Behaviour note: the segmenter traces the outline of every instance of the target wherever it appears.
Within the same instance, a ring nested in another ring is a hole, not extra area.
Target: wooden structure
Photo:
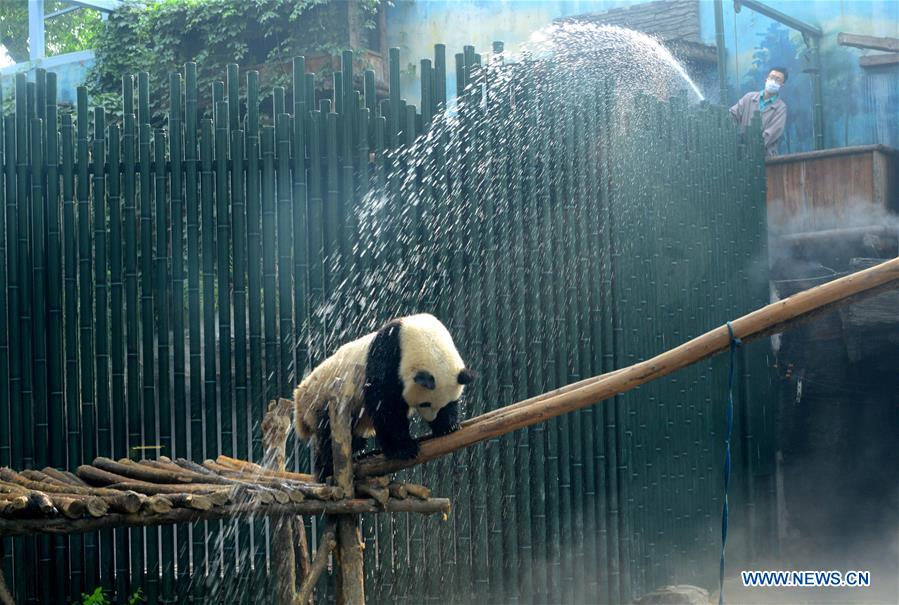
[[[92,465],[82,465],[75,474],[48,467],[41,471],[0,469],[0,534],[7,536],[39,533],[52,534],[71,534],[115,527],[160,525],[239,516],[245,514],[268,516],[329,514],[334,515],[395,511],[447,514],[449,507],[448,499],[416,498],[417,490],[404,490],[411,498],[347,498],[343,488],[314,483],[308,475],[271,471],[250,463],[223,456],[215,461],[207,460],[202,465],[181,459],[144,460],[137,462],[125,459],[117,461],[99,456]]]
[[[861,204],[882,214],[889,210],[899,210],[899,183],[896,176],[899,172],[899,153],[894,149],[881,145],[869,145],[832,149],[779,156],[766,160],[767,194],[769,225],[776,231],[810,231],[844,226]]]
[[[838,45],[866,49],[888,51],[882,54],[875,54],[859,57],[859,63],[862,68],[871,67],[891,66],[899,64],[899,38],[893,37],[880,37],[847,33],[839,33],[837,39]]]

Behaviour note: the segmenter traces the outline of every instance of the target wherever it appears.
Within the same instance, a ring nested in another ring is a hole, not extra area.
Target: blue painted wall
[[[874,143],[899,146],[899,66],[870,69],[859,68],[858,60],[861,55],[878,53],[838,46],[835,37],[841,32],[879,36],[899,37],[899,0],[768,0],[767,5],[820,28],[826,33],[821,45],[825,124],[825,144],[829,147]],[[559,18],[635,4],[644,0],[551,1],[547,0],[399,0],[388,11],[388,44],[401,48],[403,94],[412,102],[418,103],[418,59],[433,56],[433,44],[441,42],[447,44],[449,77],[448,94],[455,90],[452,56],[466,44],[474,44],[480,53],[487,53],[493,40],[503,40],[510,51],[517,51],[531,33]],[[769,65],[782,65],[790,69],[790,79],[782,94],[789,109],[788,127],[781,148],[782,153],[812,150],[812,102],[809,78],[801,72],[800,52],[805,48],[800,34],[746,8],[736,15],[732,1],[724,0],[725,36],[730,103],[749,90],[760,89]],[[715,41],[713,1],[700,1],[701,34],[704,41],[712,46]],[[717,99],[717,82],[706,82],[703,92],[709,99]]]

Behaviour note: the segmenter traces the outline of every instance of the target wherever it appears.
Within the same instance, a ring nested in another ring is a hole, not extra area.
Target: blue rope
[[[729,511],[728,500],[728,491],[730,479],[731,459],[731,452],[730,445],[733,426],[733,387],[736,358],[736,349],[743,343],[740,339],[735,337],[731,321],[726,323],[730,339],[730,354],[728,374],[728,395],[726,411],[725,457],[724,464],[724,490],[721,532],[721,550],[719,570],[719,605],[724,605],[724,594],[723,587],[725,571],[725,551],[727,536]]]

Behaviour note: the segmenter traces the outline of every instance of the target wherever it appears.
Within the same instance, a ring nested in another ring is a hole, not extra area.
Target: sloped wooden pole
[[[498,409],[465,422],[459,430],[449,435],[423,441],[419,456],[412,460],[388,460],[380,455],[361,460],[354,465],[356,477],[382,475],[420,464],[462,448],[595,404],[667,375],[728,349],[730,338],[727,326],[723,325],[655,357],[613,372],[587,379],[515,404]],[[899,286],[899,259],[893,259],[880,264],[799,293],[764,307],[731,322],[735,337],[747,341],[779,331],[786,326],[832,308]]]

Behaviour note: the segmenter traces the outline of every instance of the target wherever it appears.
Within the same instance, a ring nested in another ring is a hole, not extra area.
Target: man
[[[788,74],[786,69],[782,67],[773,67],[767,77],[763,91],[752,91],[743,96],[734,106],[730,108],[730,112],[736,122],[740,125],[741,131],[745,131],[757,111],[761,111],[762,133],[767,157],[777,156],[777,147],[785,129],[787,110],[787,106],[779,97],[779,92],[788,79]]]

